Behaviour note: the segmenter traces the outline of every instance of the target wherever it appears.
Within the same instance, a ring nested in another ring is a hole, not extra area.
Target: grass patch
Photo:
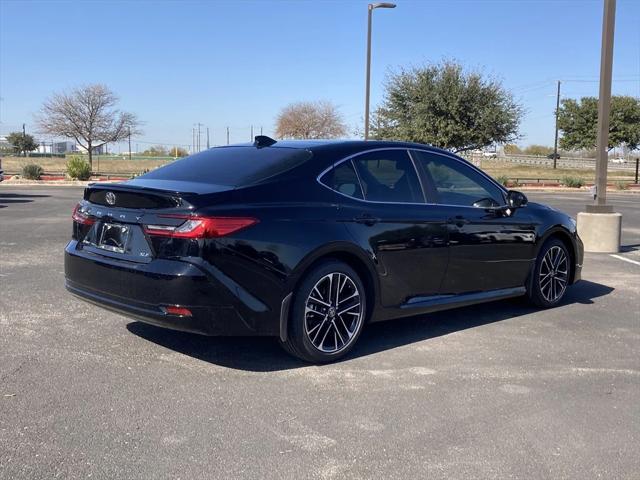
[[[127,176],[155,169],[170,162],[170,160],[162,159],[135,159],[130,161],[112,157],[107,159],[101,157],[99,160],[94,157],[93,162],[93,172],[107,174],[126,174]],[[44,170],[48,174],[53,173],[64,174],[66,170],[68,158],[38,158],[38,163]],[[21,172],[24,166],[33,162],[34,159],[22,157],[4,157],[2,160],[2,167],[5,173],[16,173]],[[86,159],[86,156],[80,156],[81,158]]]
[[[590,168],[580,169],[558,168],[554,170],[553,168],[533,165],[525,165],[502,161],[488,160],[482,160],[481,168],[495,179],[506,177],[513,180],[517,179],[552,180],[561,182],[566,177],[578,178],[583,180],[583,183],[591,183],[595,181],[595,168]],[[609,170],[608,175],[608,179],[612,181],[619,180],[633,180],[634,176],[634,171],[630,169],[628,170]]]

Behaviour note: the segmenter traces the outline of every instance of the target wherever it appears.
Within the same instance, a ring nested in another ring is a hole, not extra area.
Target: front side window
[[[502,190],[478,172],[460,161],[424,151],[412,151],[412,155],[423,168],[432,181],[434,187],[437,192],[437,202],[441,204],[452,205],[486,207],[496,207],[505,204]]]
[[[424,198],[418,177],[412,162],[406,150],[388,150],[367,153],[353,158],[364,192],[365,199],[371,201],[391,202],[424,203]]]
[[[321,177],[320,180],[323,184],[345,195],[360,199],[363,199],[362,190],[357,176],[350,161],[346,161],[338,165],[330,170]]]

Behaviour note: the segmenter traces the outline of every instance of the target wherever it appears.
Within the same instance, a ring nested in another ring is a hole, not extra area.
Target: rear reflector
[[[183,307],[175,306],[165,306],[167,307],[162,307],[162,308],[166,314],[191,317],[192,316],[192,312],[188,309]]]
[[[157,236],[192,239],[221,237],[232,233],[255,224],[259,221],[255,218],[243,217],[209,217],[168,215],[164,218],[184,218],[185,222],[177,226],[155,225],[145,225],[144,229],[147,234]]]
[[[87,225],[91,225],[95,223],[95,220],[82,211],[81,205],[78,203],[74,208],[72,215],[74,221],[80,224]]]

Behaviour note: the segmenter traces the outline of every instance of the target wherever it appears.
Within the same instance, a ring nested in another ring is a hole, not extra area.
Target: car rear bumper
[[[154,325],[206,335],[276,335],[278,331],[278,318],[271,322],[269,309],[265,306],[258,312],[249,307],[230,289],[197,266],[186,261],[158,259],[145,263],[138,263],[105,257],[85,250],[75,241],[70,241],[65,250],[65,285],[68,291],[85,300],[100,306]],[[169,306],[177,306],[191,310],[191,316],[169,314],[164,309]]]

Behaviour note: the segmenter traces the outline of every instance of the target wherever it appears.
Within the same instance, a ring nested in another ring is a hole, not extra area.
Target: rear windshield
[[[176,161],[143,175],[139,178],[207,183],[231,186],[243,186],[257,183],[291,169],[309,160],[312,155],[308,150],[272,147],[258,148],[251,146],[240,147],[221,147],[210,149]]]

